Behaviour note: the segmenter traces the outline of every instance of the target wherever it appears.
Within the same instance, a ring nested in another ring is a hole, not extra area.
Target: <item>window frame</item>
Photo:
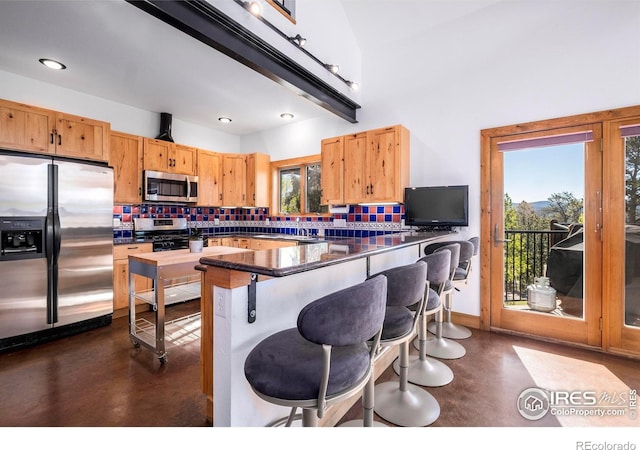
[[[295,24],[297,23],[295,17],[296,7],[295,0],[267,0],[267,4],[271,5],[274,8],[288,20]]]
[[[301,197],[300,210],[305,212],[307,199],[306,184],[307,166],[312,165],[321,165],[321,154],[307,156],[275,161],[271,161],[272,183],[272,198],[270,211],[270,215],[276,217],[329,217],[332,215],[328,212],[324,213],[310,213],[302,212],[293,214],[289,213],[282,213],[280,210],[280,179],[279,175],[281,169],[300,168],[300,181]]]

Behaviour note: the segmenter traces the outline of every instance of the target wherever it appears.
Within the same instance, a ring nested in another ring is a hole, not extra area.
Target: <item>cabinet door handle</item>
[[[50,133],[50,139],[51,137],[50,143],[53,144],[54,144],[54,133],[52,133],[54,132]]]
[[[369,195],[369,185],[367,185],[366,190],[366,195]]]
[[[62,141],[61,136],[62,135],[58,134],[58,145],[62,145]]]
[[[373,184],[369,185],[371,186],[371,191],[370,192],[372,196],[374,192],[373,185]]]
[[[223,196],[223,195],[221,192],[219,195],[219,200],[222,200]]]

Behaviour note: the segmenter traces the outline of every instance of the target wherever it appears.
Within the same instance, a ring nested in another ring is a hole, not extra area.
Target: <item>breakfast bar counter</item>
[[[201,271],[201,319],[201,387],[207,398],[207,416],[214,426],[265,426],[289,413],[289,409],[267,403],[254,394],[244,376],[244,361],[255,345],[268,336],[278,331],[295,327],[299,312],[307,304],[325,295],[361,282],[368,276],[395,266],[412,263],[424,255],[424,246],[434,241],[447,238],[453,232],[438,231],[434,232],[407,232],[359,238],[325,238],[317,242],[297,246],[230,254],[203,254],[196,268]],[[320,425],[334,425],[346,411],[328,411]],[[387,367],[394,359],[389,359],[381,370]]]

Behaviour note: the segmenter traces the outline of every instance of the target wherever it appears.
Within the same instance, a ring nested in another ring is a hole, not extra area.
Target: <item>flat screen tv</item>
[[[440,186],[406,187],[404,193],[405,215],[405,225],[413,226],[426,229],[449,229],[453,227],[468,226],[468,185],[459,185],[455,186]]]

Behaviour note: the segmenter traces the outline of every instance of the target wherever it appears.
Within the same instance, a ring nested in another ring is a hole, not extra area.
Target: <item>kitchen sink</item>
[[[260,235],[254,235],[253,238],[260,239],[286,240],[299,242],[300,243],[312,243],[323,242],[324,240],[315,236],[301,236],[289,234],[262,234]]]

